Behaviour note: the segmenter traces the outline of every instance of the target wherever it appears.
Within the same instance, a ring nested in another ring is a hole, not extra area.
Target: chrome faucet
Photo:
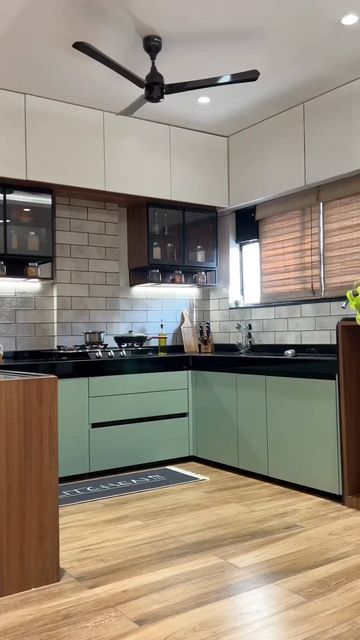
[[[235,328],[239,331],[239,336],[237,340],[236,345],[238,349],[242,353],[246,353],[250,351],[254,343],[254,339],[252,333],[252,327],[251,323],[246,324],[242,323],[237,323]]]

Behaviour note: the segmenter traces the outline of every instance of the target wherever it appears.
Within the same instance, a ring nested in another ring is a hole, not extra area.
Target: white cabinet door
[[[247,203],[264,197],[265,193],[264,158],[264,148],[263,131],[260,125],[255,125],[229,137],[229,165],[230,187],[230,206]]]
[[[170,199],[171,195],[170,186],[170,135],[168,126],[142,120],[105,113],[105,173],[106,189],[117,192]]]
[[[228,180],[227,157],[227,138],[179,128],[170,127],[171,149],[171,177],[172,199],[193,203],[224,207],[228,205]]]
[[[230,205],[239,205],[265,198],[273,197],[278,195],[304,186],[305,181],[304,172],[304,138],[303,109],[301,105],[275,116],[240,132],[230,137],[229,157],[230,167]]]
[[[8,91],[0,90],[0,176],[4,177],[26,179],[25,142],[25,98],[23,94]]]
[[[306,179],[308,184],[331,178],[335,178],[360,169],[360,81],[355,81],[305,103],[306,158]]]
[[[101,111],[31,96],[26,96],[27,150],[28,179],[49,182],[74,186],[101,189],[105,189],[104,174],[103,115]]]

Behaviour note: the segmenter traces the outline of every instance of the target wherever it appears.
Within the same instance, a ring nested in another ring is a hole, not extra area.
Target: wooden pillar
[[[343,501],[346,506],[360,509],[360,326],[353,320],[343,320],[338,325],[339,367],[339,394],[340,404],[341,438],[343,481]]]
[[[59,539],[58,484],[57,421],[57,378],[50,376],[38,376],[0,372],[0,597],[59,581]]]

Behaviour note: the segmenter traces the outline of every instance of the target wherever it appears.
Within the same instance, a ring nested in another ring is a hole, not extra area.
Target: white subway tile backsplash
[[[330,331],[303,331],[301,334],[302,344],[330,344]]]
[[[36,336],[52,336],[56,335],[56,326],[54,322],[50,323],[37,323],[35,326],[36,332]]]
[[[70,283],[70,277],[71,279],[70,271],[58,270],[57,273],[57,282],[64,283]]]
[[[216,298],[211,298],[209,302],[210,302],[209,309],[210,307],[210,311],[217,310],[220,308],[220,299]]]
[[[106,259],[106,252],[104,247],[98,247],[79,245],[71,245],[71,256],[74,258],[83,258],[102,259]]]
[[[112,260],[95,260],[89,259],[89,270],[99,272],[119,272],[119,262]]]
[[[19,323],[25,322],[26,323],[33,323],[31,322],[40,323],[52,323],[55,321],[55,317],[54,310],[48,309],[39,309],[35,310],[16,310],[16,322]],[[0,319],[1,317],[1,311],[0,313]]]
[[[84,258],[76,258],[70,257],[62,258],[58,257],[56,263],[57,270],[74,271],[72,270],[81,271],[88,271],[89,267],[89,261]]]
[[[275,317],[274,308],[272,307],[260,307],[258,308],[252,308],[252,319],[271,319]]]
[[[298,331],[284,331],[282,332],[276,332],[275,335],[275,343],[278,344],[300,344],[301,342],[301,333]]]
[[[86,220],[88,221],[81,220],[71,219],[70,228],[71,231],[80,232],[92,233],[96,233],[103,234],[105,231],[105,222],[92,221]]]
[[[274,344],[275,342],[275,333],[273,332],[259,332],[254,334],[254,344]]]
[[[229,312],[229,318],[237,322],[245,320],[250,320],[251,318],[251,309],[249,308],[231,308]]]
[[[16,349],[21,350],[46,349],[51,349],[55,347],[56,341],[53,336],[46,336],[42,337],[20,337],[16,338]]]
[[[275,318],[290,318],[299,317],[301,314],[301,310],[299,305],[280,305],[276,307],[275,308]]]
[[[70,256],[70,245],[56,244],[55,247],[55,253],[56,257],[66,257]]]
[[[331,302],[331,315],[345,316],[350,315],[354,315],[355,313],[354,309],[352,309],[349,305],[344,309],[342,308],[342,304],[343,304],[345,300],[345,295],[342,300],[338,301]]]
[[[107,285],[120,285],[120,274],[118,273],[107,273],[105,274],[106,278],[105,280],[106,284]],[[128,282],[128,274],[126,274],[126,282]]]
[[[116,223],[106,223],[105,226],[105,231],[106,235],[114,235],[118,236],[119,230],[119,225]],[[99,231],[95,233],[101,233],[103,232]]]
[[[340,318],[339,316],[322,316],[316,318],[316,330],[335,330],[338,322]]]
[[[57,286],[57,291],[58,295],[63,296],[89,296],[89,285],[83,284],[68,284],[59,283]],[[92,294],[91,290],[93,286],[96,288],[96,285],[90,285],[90,294],[96,296],[96,293]],[[104,291],[103,293],[99,295],[105,295]],[[99,286],[100,290],[103,287]]]
[[[119,247],[119,237],[114,235],[114,236],[103,235],[97,234],[89,234],[89,246],[106,247],[115,247],[115,248]]]
[[[34,298],[26,297],[20,297],[12,296],[10,297],[0,297],[0,310],[23,309],[34,309]]]
[[[101,272],[97,273],[98,272],[78,271],[71,271],[71,283],[76,284],[105,284],[105,280],[106,274]]]
[[[96,297],[78,297],[74,296],[76,297],[72,297],[72,309],[81,309],[96,310],[101,309],[105,310],[107,303],[106,298]]]
[[[148,311],[147,314],[147,321],[150,322],[155,322],[160,323],[161,321],[168,322],[175,322],[177,319],[177,313],[174,309],[173,311],[162,310],[160,311]]]
[[[330,315],[330,303],[326,302],[318,302],[320,303],[301,304],[301,316],[317,316]]]
[[[263,319],[263,330],[266,331],[273,331],[277,332],[282,331],[287,331],[288,326],[287,325],[287,319],[283,318],[280,318],[276,319]]]
[[[229,320],[229,309],[225,309],[219,310],[221,309],[217,310],[214,310],[210,312],[210,320],[220,321],[225,320],[223,321]]]
[[[0,309],[0,323],[14,323],[15,321],[15,311],[11,310],[8,310]]]
[[[58,231],[70,231],[70,220],[69,218],[65,218],[57,217],[55,220],[55,230]]]
[[[35,303],[35,308],[38,309],[54,309],[54,297],[37,297],[34,299]]]
[[[289,331],[298,331],[315,330],[315,317],[300,317],[298,318],[289,318],[288,323],[288,327]]]
[[[118,223],[119,215],[118,211],[114,211],[101,209],[97,209],[90,207],[88,209],[88,220],[93,220],[103,222]]]
[[[58,310],[57,315],[57,320],[64,323],[71,322],[85,322],[89,321],[89,310]]]
[[[61,231],[57,231],[56,234],[56,242],[59,244],[69,244],[88,245],[88,233],[73,232]]]
[[[85,207],[65,205],[57,205],[56,208],[56,218],[66,217],[64,218],[78,219],[87,220],[87,210]]]
[[[119,322],[117,323],[108,323],[106,324],[106,328],[107,334],[114,335],[127,333],[133,329],[133,324],[131,323],[125,323]]]

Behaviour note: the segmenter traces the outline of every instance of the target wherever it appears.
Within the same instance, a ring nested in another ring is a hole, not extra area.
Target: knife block
[[[210,334],[210,336],[207,341],[207,344],[204,344],[204,343],[200,341],[199,343],[200,353],[211,353],[215,351],[214,343],[213,341],[212,334]]]

